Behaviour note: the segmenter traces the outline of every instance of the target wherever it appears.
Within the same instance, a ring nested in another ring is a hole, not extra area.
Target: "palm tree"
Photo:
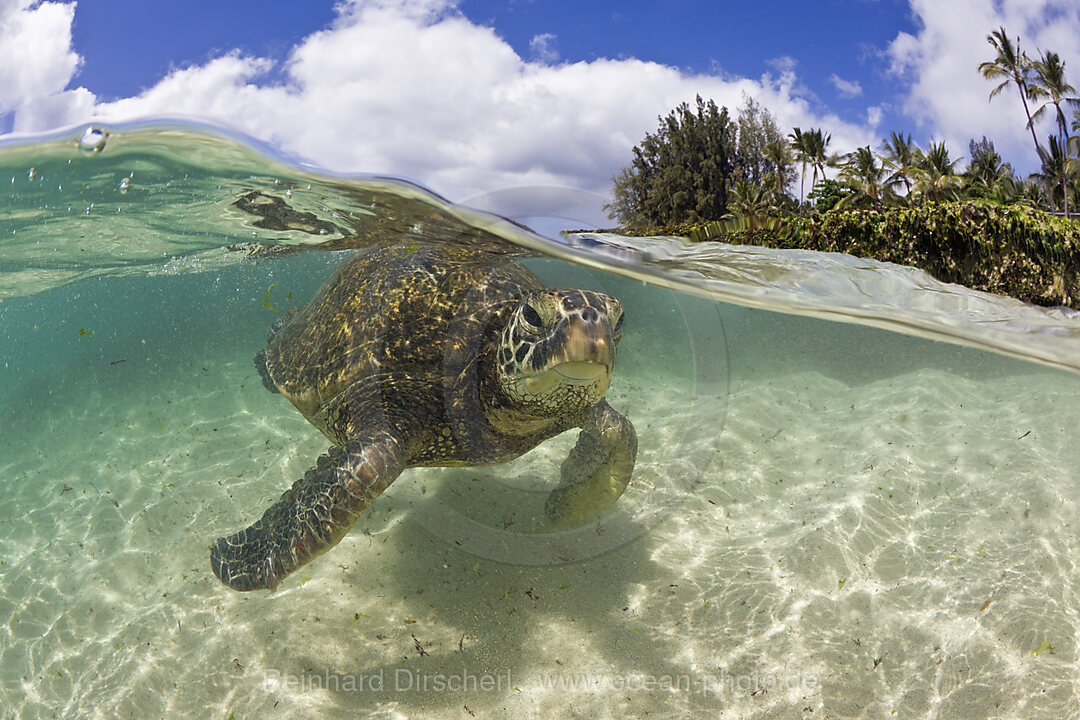
[[[824,178],[824,172],[825,166],[834,166],[836,158],[828,154],[828,145],[831,140],[831,134],[825,133],[820,129],[811,129],[805,132],[796,127],[790,137],[797,158],[803,166],[803,183],[805,179],[805,167],[810,164],[814,169],[812,181],[812,188],[817,184],[818,172]]]
[[[890,139],[883,140],[883,148],[887,154],[882,157],[883,164],[894,172],[886,181],[891,187],[902,182],[905,188],[906,195],[910,195],[912,187],[912,179],[922,159],[922,152],[911,142],[911,136],[900,133],[892,132]]]
[[[1080,161],[1080,136],[1073,136],[1068,139],[1066,150],[1065,171],[1066,175],[1074,181],[1067,190],[1071,190],[1072,194],[1080,199]]]
[[[1033,173],[1031,178],[1041,181],[1047,190],[1046,200],[1053,206],[1060,205],[1067,208],[1068,196],[1070,190],[1068,180],[1077,176],[1080,171],[1080,138],[1076,137],[1069,138],[1067,146],[1059,146],[1057,137],[1050,135],[1048,139],[1048,150],[1042,166],[1041,172]],[[1059,186],[1056,181],[1062,178],[1066,179]],[[1074,153],[1079,157],[1073,157]]]
[[[991,201],[997,204],[1004,205],[1011,204],[1021,200],[1025,196],[1026,188],[1024,182],[1012,175],[1003,175],[995,180],[992,185],[988,186],[986,197]]]
[[[995,149],[993,143],[984,136],[980,142],[973,139],[969,142],[970,163],[964,174],[968,179],[967,190],[972,197],[992,197],[997,192],[1015,195],[1016,184],[1012,169],[1010,165],[1004,162]]]
[[[804,134],[801,128],[796,127],[789,136],[790,142],[796,158],[801,165],[800,207],[802,206],[805,194],[805,173],[807,165],[810,161],[810,150],[808,140],[808,134]],[[1080,119],[1076,122],[1080,123]]]
[[[811,129],[809,136],[809,145],[811,152],[810,161],[814,168],[812,186],[816,184],[819,171],[823,180],[825,177],[825,165],[832,166],[835,162],[835,157],[828,154],[828,146],[831,139],[831,134],[827,133],[823,133],[821,129]]]
[[[789,145],[781,137],[776,140],[767,144],[764,151],[764,157],[773,167],[773,173],[771,173],[775,183],[773,190],[775,204],[779,206],[783,200],[784,196],[783,184],[784,182],[785,168],[790,167],[791,159],[791,151]]]
[[[877,161],[878,156],[867,146],[859,148],[848,156],[841,170],[841,176],[854,184],[858,189],[857,193],[843,198],[837,203],[837,207],[846,206],[867,199],[875,209],[880,208],[882,201],[887,195],[889,191],[884,182],[885,170]]]
[[[1016,85],[1020,94],[1028,124],[1039,158],[1043,159],[1044,153],[1038,142],[1032,122],[1032,117],[1026,100],[1033,95],[1029,82],[1032,64],[1020,49],[1019,37],[1014,47],[1003,26],[987,36],[987,40],[997,53],[995,60],[981,63],[978,67],[984,78],[992,80],[1003,79],[991,92],[989,97],[990,101],[1012,82]]]
[[[1064,151],[1068,145],[1067,120],[1061,106],[1064,101],[1076,105],[1080,100],[1066,96],[1076,94],[1076,89],[1066,82],[1064,74],[1064,63],[1056,53],[1047,51],[1036,61],[1031,64],[1036,74],[1032,79],[1033,86],[1039,87],[1042,95],[1048,99],[1031,117],[1032,122],[1040,118],[1050,105],[1054,105],[1058,130],[1057,140],[1059,151]],[[1064,214],[1067,218],[1069,214],[1066,169],[1065,163],[1059,163],[1061,172],[1060,180],[1062,190]]]
[[[924,197],[934,201],[939,201],[944,198],[955,200],[958,196],[958,191],[963,183],[963,178],[955,173],[955,166],[962,158],[950,160],[948,151],[944,142],[931,144],[919,169],[919,178],[916,184],[916,188]]]
[[[729,189],[728,212],[720,219],[741,221],[747,229],[754,230],[760,228],[765,220],[769,205],[766,190],[761,186],[738,178]]]

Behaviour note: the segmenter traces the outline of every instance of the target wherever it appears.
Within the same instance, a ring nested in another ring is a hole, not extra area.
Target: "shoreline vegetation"
[[[702,241],[843,253],[919,268],[937,279],[1046,306],[1063,306],[1080,310],[1080,218],[1070,217],[1080,205],[1080,99],[1075,88],[1066,82],[1064,63],[1054,51],[1040,51],[1038,60],[1031,60],[1001,27],[986,37],[997,56],[977,67],[982,78],[995,82],[989,100],[1015,86],[1041,170],[1021,179],[986,137],[969,141],[968,166],[961,171],[944,142],[931,142],[924,152],[905,133],[892,132],[876,150],[867,145],[843,156],[829,152],[830,134],[820,129],[795,128],[785,137],[770,112],[748,96],[734,119],[714,102],[697,98],[695,109],[685,102],[660,120],[659,128],[634,147],[632,163],[613,178],[613,201],[605,208],[620,227],[610,231],[629,236],[674,235]],[[1053,117],[1055,131],[1041,145],[1034,124],[1042,117]],[[826,177],[826,168],[837,168],[836,178]],[[1071,126],[1064,109],[1073,109]],[[811,192],[805,194],[807,174]]]
[[[921,206],[872,209],[833,210],[805,217],[759,217],[756,224],[735,219],[652,227],[619,228],[599,231],[629,236],[669,235],[685,237],[696,242],[714,241],[731,244],[842,253],[919,268],[938,280],[1010,297],[1041,306],[1064,306],[1080,311],[1080,222],[1058,217],[1023,204],[1002,206],[981,201],[933,202]]]

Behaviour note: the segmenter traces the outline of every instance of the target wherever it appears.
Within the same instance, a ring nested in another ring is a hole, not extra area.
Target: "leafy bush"
[[[634,234],[663,234],[684,236],[696,241],[711,241],[843,253],[917,267],[941,281],[961,284],[975,289],[1007,295],[1032,303],[1049,306],[1064,305],[1080,310],[1080,223],[1056,217],[1022,204],[1004,206],[970,201],[966,202],[930,203],[916,207],[892,207],[879,210],[834,210],[805,218],[772,218],[763,227],[747,228],[732,223],[714,222],[638,230]]]

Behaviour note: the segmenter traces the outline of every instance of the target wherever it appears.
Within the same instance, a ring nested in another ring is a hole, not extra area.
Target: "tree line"
[[[867,145],[843,156],[829,151],[831,135],[820,128],[794,128],[787,135],[780,131],[773,114],[748,97],[734,119],[713,101],[697,97],[695,108],[684,102],[660,120],[659,128],[634,147],[631,164],[613,178],[613,201],[605,208],[623,227],[664,226],[727,219],[741,221],[753,227],[764,218],[848,208],[875,208],[967,199],[976,199],[1003,205],[1022,204],[1067,215],[1080,204],[1080,135],[1070,136],[1070,132],[1080,132],[1080,98],[1065,77],[1065,64],[1054,51],[1040,52],[1038,59],[1030,59],[1002,27],[986,37],[996,56],[977,67],[983,77],[999,83],[990,91],[989,100],[1015,86],[1040,164],[1040,171],[1021,179],[986,137],[968,142],[968,166],[961,171],[944,142],[933,142],[924,150],[914,144],[910,135],[893,131],[876,150]],[[1049,113],[1055,118],[1056,131],[1040,144],[1034,124]],[[825,178],[826,167],[839,170],[834,179]],[[799,197],[788,191],[798,178]],[[811,177],[810,193],[804,193],[807,174]],[[1072,109],[1071,124],[1065,110]]]

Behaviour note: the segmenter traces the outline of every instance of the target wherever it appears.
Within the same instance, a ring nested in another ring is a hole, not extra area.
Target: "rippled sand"
[[[0,441],[4,499],[0,519],[0,704],[8,718],[305,717],[692,717],[787,718],[827,717],[1056,718],[1080,717],[1078,502],[1080,380],[1032,366],[984,380],[977,373],[915,368],[850,384],[816,371],[750,372],[736,357],[726,398],[665,385],[644,366],[626,368],[611,396],[637,425],[642,448],[633,487],[609,518],[574,533],[551,536],[539,520],[544,494],[573,438],[560,438],[509,466],[478,469],[407,471],[337,548],[287,579],[276,593],[233,593],[218,582],[208,567],[208,543],[251,522],[324,450],[324,441],[285,401],[262,390],[245,356],[146,381],[137,374],[108,388],[71,394],[9,429]]]

